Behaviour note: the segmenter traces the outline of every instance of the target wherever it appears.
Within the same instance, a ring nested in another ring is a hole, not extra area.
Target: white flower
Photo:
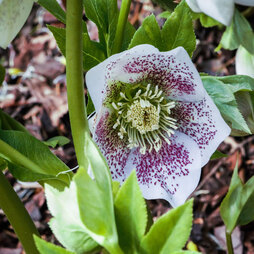
[[[250,54],[243,46],[240,46],[237,51],[236,56],[235,64],[236,66],[236,74],[239,75],[247,75],[253,78],[254,78],[254,55]]]
[[[202,166],[206,164],[211,156],[218,146],[230,133],[230,129],[223,120],[218,110],[204,88],[199,75],[187,53],[181,46],[168,52],[160,52],[154,47],[150,45],[139,45],[127,51],[112,56],[100,64],[89,70],[86,76],[86,83],[97,113],[92,125],[93,136],[106,159],[110,168],[113,179],[122,182],[126,179],[132,170],[136,170],[139,183],[145,198],[150,199],[162,198],[168,200],[174,207],[182,204],[195,189],[199,181]]]
[[[0,0],[0,47],[5,48],[6,48],[15,37],[18,33],[24,24],[32,8],[34,0]]]
[[[237,4],[249,6],[254,6],[254,0],[186,0],[187,3],[192,10],[193,11],[197,13],[203,13],[209,16],[223,24],[227,26],[229,26],[231,23],[234,12],[235,3]]]

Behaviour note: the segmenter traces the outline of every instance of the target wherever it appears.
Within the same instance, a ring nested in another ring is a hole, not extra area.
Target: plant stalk
[[[226,231],[226,242],[227,246],[228,254],[234,254],[233,246],[232,242],[231,233]]]
[[[76,154],[79,166],[87,168],[87,161],[85,157],[85,133],[90,131],[89,129],[85,104],[84,90],[83,69],[83,56],[82,51],[83,47],[82,28],[82,13],[83,11],[82,0],[73,0],[67,1],[66,32],[66,61],[67,83],[67,90],[69,113],[73,140]]]
[[[123,39],[124,34],[127,21],[131,3],[131,0],[122,0],[118,21],[115,38],[114,41],[114,46],[112,52],[112,54],[115,54],[120,52],[122,47]]]
[[[40,236],[32,220],[24,206],[8,181],[5,177],[2,171],[0,169],[0,206],[4,212],[12,226],[15,232],[23,246],[24,249],[27,254],[39,254],[34,242],[33,235],[34,234],[40,237]]]

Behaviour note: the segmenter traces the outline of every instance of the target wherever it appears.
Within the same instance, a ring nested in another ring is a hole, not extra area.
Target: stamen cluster
[[[116,121],[113,127],[114,129],[118,129],[118,136],[122,139],[127,137],[128,143],[128,148],[132,149],[139,146],[141,154],[145,154],[147,150],[151,152],[154,148],[157,153],[162,145],[163,140],[170,144],[169,138],[177,128],[176,120],[170,116],[171,112],[171,109],[175,107],[175,102],[168,100],[163,96],[163,92],[159,89],[157,85],[154,87],[149,83],[145,88],[143,85],[137,86],[135,93],[128,90],[126,93],[120,92],[118,100],[113,102],[111,104],[116,114]]]

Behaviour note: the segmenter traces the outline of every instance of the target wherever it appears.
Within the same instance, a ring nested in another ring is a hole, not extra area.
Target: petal
[[[253,78],[254,78],[254,55],[250,54],[244,47],[240,46],[237,51],[236,56],[235,64],[236,66],[236,73],[239,75],[247,75]]]
[[[127,83],[137,83],[143,80],[145,80],[159,86],[169,98],[182,101],[194,101],[201,100],[204,96],[205,91],[199,75],[188,54],[183,47],[179,47],[167,52],[160,52],[155,48],[151,46],[147,48],[147,45],[140,45],[135,47],[130,51],[124,54],[114,63],[107,67],[107,77],[108,83],[120,81]]]
[[[0,35],[1,33],[0,40],[0,46],[5,49],[18,33],[24,24],[32,8],[34,0],[3,0],[1,1],[0,2]]]
[[[229,26],[231,22],[233,16],[234,10],[234,0],[205,0],[207,1],[201,0],[187,0],[187,3],[191,9],[195,12],[202,12],[218,21],[227,26]]]
[[[102,109],[96,117],[97,119],[94,133],[93,137],[105,158],[111,171],[111,173],[113,180],[117,180],[120,182],[125,181],[126,177],[124,170],[130,150],[127,146],[126,142],[118,137],[117,131],[113,127],[114,123],[111,118],[110,113],[106,109]]]
[[[200,13],[202,12],[198,5],[197,0],[186,0],[186,2],[192,10],[193,12]]]
[[[235,3],[238,4],[248,6],[254,6],[254,1],[252,0],[235,0]]]
[[[230,129],[223,119],[218,109],[212,100],[206,92],[205,98],[201,101],[198,102],[184,103],[179,102],[173,111],[173,117],[175,117],[179,126],[178,131],[183,132],[194,140],[200,148],[202,160],[201,161],[201,165],[204,166],[209,160],[211,156],[219,145],[230,133]]]
[[[108,58],[106,60],[92,68],[87,72],[86,77],[86,84],[90,95],[94,104],[96,112],[99,112],[102,106],[103,100],[105,96],[106,81],[105,77],[106,71],[106,66],[110,64],[115,62],[115,60],[123,53],[119,53]]]
[[[174,136],[171,137],[171,144],[169,145],[165,142],[157,154],[154,150],[150,153],[148,151],[145,155],[140,154],[139,149],[134,149],[130,155],[125,170],[128,176],[132,170],[135,169],[137,174],[139,184],[145,198],[148,199],[165,199],[174,207],[183,204],[188,197],[194,190],[199,182],[201,170],[201,157],[199,149],[196,143],[190,138],[184,134],[179,132],[175,132]]]

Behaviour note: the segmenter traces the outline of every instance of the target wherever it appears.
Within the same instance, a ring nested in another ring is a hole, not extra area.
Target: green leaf
[[[239,130],[249,134],[251,133],[249,128],[240,111],[239,110],[236,99],[233,92],[229,86],[224,84],[220,78],[207,76],[201,76],[205,88],[208,93],[212,98],[214,102],[220,111],[224,119],[231,128]]]
[[[54,245],[54,244],[47,242],[44,240],[35,235],[34,234],[34,239],[37,249],[38,249],[40,254],[74,254],[74,253],[64,249],[62,247]]]
[[[217,150],[216,150],[211,157],[210,160],[220,159],[221,158],[229,156],[228,155],[221,152]]]
[[[36,166],[33,171],[24,167],[22,163],[14,165],[12,161],[5,155],[0,155],[8,161],[8,167],[14,177],[22,181],[36,181],[43,180],[48,183],[61,188],[68,185],[70,181],[72,175],[71,173],[63,174],[64,171],[69,171],[69,168],[58,158],[50,151],[48,147],[38,140],[29,134],[23,132],[17,131],[6,131],[0,130],[0,139],[8,144],[25,156],[32,162],[37,165]]]
[[[135,171],[133,171],[128,178],[124,183],[118,192],[115,202],[115,207],[116,221],[119,237],[120,245],[125,253],[138,253],[140,242],[142,238],[145,233],[147,222],[147,217],[146,204],[141,191],[139,187]]]
[[[162,50],[165,48],[163,43],[162,41],[161,32],[158,24],[154,15],[152,14],[144,19],[142,24],[139,28],[134,35],[132,40],[129,46],[129,48],[131,48],[141,44],[148,44],[152,45],[160,50]]]
[[[28,134],[30,133],[25,129],[26,128],[22,125],[17,121],[11,117],[3,111],[0,108],[0,129],[7,130],[15,130],[24,132]]]
[[[74,178],[77,188],[79,207],[82,221],[90,233],[94,240],[111,252],[119,251],[118,238],[115,221],[114,209],[111,178],[109,169],[105,159],[102,155],[100,151],[91,138],[87,133],[85,143],[85,152],[94,180],[92,180],[85,170],[81,168],[75,176]]]
[[[193,12],[189,7],[192,17],[194,20],[199,19],[202,26],[207,28],[219,25],[220,27],[222,24],[218,22],[218,21],[203,13],[197,13]]]
[[[196,40],[193,28],[192,20],[190,14],[189,8],[186,8],[187,4],[183,0],[176,8],[174,12],[170,16],[165,23],[161,31],[154,15],[151,15],[144,19],[141,27],[136,31],[130,44],[129,48],[142,44],[150,44],[157,48],[161,51],[167,51],[175,48],[181,46],[185,48],[189,55],[192,55],[192,53],[195,49],[196,44]]]
[[[162,39],[165,43],[165,51],[173,49],[179,46],[181,46],[185,48],[185,49],[189,54],[191,57],[196,45],[196,39],[195,34],[193,28],[192,20],[190,11],[185,1],[181,1],[181,2],[176,8],[172,14],[169,18],[165,23],[163,27],[161,32],[162,36]]]
[[[2,84],[5,78],[5,69],[0,63],[0,86],[2,86]]]
[[[159,14],[160,19],[161,18],[168,19],[172,13],[171,11],[165,11]]]
[[[70,141],[67,137],[61,136],[57,136],[53,137],[44,142],[43,143],[48,146],[50,146],[54,148],[58,145],[61,146],[63,146],[69,143]]]
[[[223,83],[229,87],[234,94],[237,104],[238,108],[247,124],[251,133],[253,134],[254,132],[254,83],[254,79],[248,76],[240,75],[235,75],[231,76],[223,77],[218,77],[218,80],[222,81]],[[233,128],[231,135],[238,136],[250,135],[248,133],[234,129]]]
[[[166,254],[171,253],[175,251],[178,251],[183,248],[190,234],[192,225],[192,219],[193,215],[192,212],[193,202],[193,198],[183,205],[171,210],[167,213],[159,218],[153,225],[148,233],[143,237],[141,244],[141,250],[145,253],[151,254],[155,253]]]
[[[83,2],[85,9],[86,16],[96,24],[98,28],[99,32],[100,41],[103,45],[104,40],[106,42],[107,48],[106,48],[108,56],[112,55],[111,54],[112,47],[115,34],[119,11],[118,12],[117,1],[115,0],[102,0],[98,1],[94,0],[85,0]]]
[[[95,110],[95,108],[89,93],[88,92],[88,97],[87,110],[87,114],[88,116],[94,112]]]
[[[172,0],[153,0],[151,1],[157,4],[164,9],[172,12],[175,8],[177,4]]]
[[[178,251],[176,251],[170,254],[202,254],[200,252],[192,251],[190,251],[186,250],[188,251],[182,250]]]
[[[113,206],[113,199],[112,194],[108,190],[105,194],[100,186],[96,181],[92,180],[86,171],[82,168],[80,168],[74,178],[75,184],[76,184],[78,201],[81,219],[89,234],[93,239],[105,248],[111,253],[118,253],[119,248],[118,243],[118,239],[115,222]],[[99,164],[97,169],[100,169]]]
[[[250,178],[246,184],[242,183],[238,175],[238,169],[237,167],[238,163],[237,161],[231,182],[229,190],[220,207],[221,216],[226,226],[228,232],[231,233],[237,225],[245,225],[249,223],[254,220],[254,215],[253,211],[254,207],[254,177]]]
[[[28,17],[33,5],[34,1],[32,0],[28,0],[24,1],[16,0],[8,1],[10,0],[4,0],[0,1],[0,15],[1,19],[0,26],[0,47],[6,48],[9,44],[15,37],[21,29],[25,22]]]
[[[249,53],[254,54],[254,34],[250,24],[249,23],[245,17],[236,9],[235,10],[235,11],[232,23],[230,27],[228,27],[222,38],[221,43],[221,44],[224,48],[232,50],[237,48],[240,44],[241,45],[249,51]]]
[[[84,33],[83,36],[83,67],[85,71],[86,71],[95,66],[101,62],[105,60],[105,55],[102,48],[101,44],[97,42],[91,41],[88,34]],[[53,26],[48,26],[48,27],[53,34],[57,42],[59,48],[64,56],[65,56],[65,54],[66,30],[62,28],[58,28]]]
[[[60,21],[65,24],[66,24],[66,15],[65,11],[64,11],[56,0],[38,0],[38,4],[39,4],[43,7],[48,11]]]
[[[98,245],[89,235],[81,220],[79,211],[79,207],[77,197],[77,191],[75,183],[71,181],[70,187],[65,189],[61,192],[49,185],[45,185],[45,193],[47,200],[47,204],[50,211],[53,217],[50,221],[50,226],[53,232],[62,245],[73,252],[82,254],[89,251],[95,249]]]

